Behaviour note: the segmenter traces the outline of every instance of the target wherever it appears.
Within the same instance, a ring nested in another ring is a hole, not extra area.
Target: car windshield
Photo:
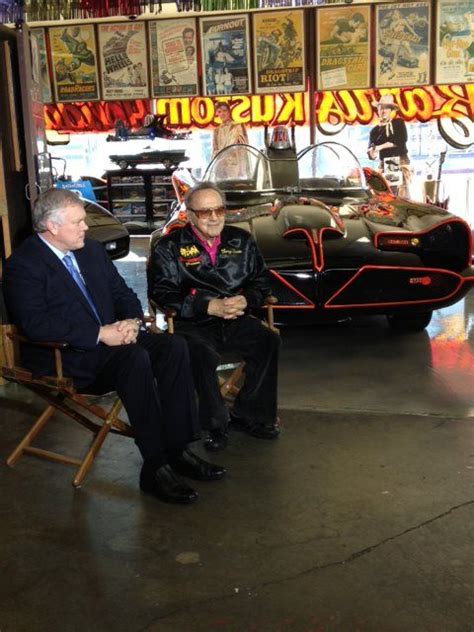
[[[248,145],[232,145],[220,151],[207,168],[203,180],[217,184],[225,193],[229,212],[228,221],[234,221],[268,213],[277,198],[281,201],[286,196],[299,196],[312,197],[331,204],[345,204],[367,198],[367,193],[364,172],[354,154],[342,145],[332,142],[327,142],[305,148],[298,155],[292,148],[278,149],[270,148],[264,152]]]
[[[349,195],[357,192],[366,189],[366,184],[363,170],[356,157],[349,149],[339,143],[327,142],[311,146],[301,151],[298,155],[299,183],[301,190],[315,190],[328,191],[337,190]]]

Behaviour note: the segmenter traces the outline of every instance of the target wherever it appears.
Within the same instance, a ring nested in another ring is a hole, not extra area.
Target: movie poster
[[[317,66],[317,84],[318,90],[350,89],[365,88],[370,86],[370,43],[369,39],[370,27],[370,7],[366,6],[356,7],[347,7],[320,9],[317,13],[317,40],[319,44],[317,48],[318,53]]]
[[[103,100],[140,99],[149,97],[145,22],[122,22],[120,23],[102,23],[98,25],[99,45],[101,68],[101,74],[102,96]]]
[[[303,10],[290,10],[288,11],[268,11],[254,14],[255,92],[262,94],[267,93],[305,91],[304,34]]]
[[[63,27],[52,27],[48,29],[54,83],[55,97],[56,102],[68,102],[98,100],[99,94],[96,43],[95,39],[94,26],[90,24],[82,24]]]
[[[249,27],[248,16],[237,14],[227,17],[212,17],[200,18],[201,39],[203,60],[203,86],[205,96],[214,96],[234,94],[248,94],[251,89],[250,83],[249,40]]]
[[[189,97],[196,96],[198,91],[197,49],[196,40],[196,20],[192,18],[182,18],[148,22],[152,76],[152,97]]]
[[[376,7],[376,87],[392,87],[415,86],[428,84],[430,80],[430,1],[380,5]]]
[[[46,34],[44,28],[33,28],[30,30],[31,40],[31,46],[33,82],[38,83],[40,92],[39,99],[44,103],[50,103],[53,101],[51,87],[50,76],[47,57]]]
[[[474,83],[474,0],[439,0],[438,11],[438,17],[436,71],[436,83],[442,84],[463,83]]]

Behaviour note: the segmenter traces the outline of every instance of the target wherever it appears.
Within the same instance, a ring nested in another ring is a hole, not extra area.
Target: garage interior
[[[325,326],[282,328],[279,401],[282,433],[277,442],[265,442],[234,431],[228,448],[212,459],[229,469],[225,481],[195,484],[201,497],[195,506],[168,506],[138,492],[140,457],[131,440],[110,435],[81,490],[72,489],[70,468],[25,456],[13,470],[2,464],[0,486],[2,500],[0,622],[1,632],[35,632],[73,630],[145,632],[469,632],[473,622],[474,430],[474,362],[473,299],[470,293],[464,301],[436,313],[426,332],[394,335],[382,317],[365,317]],[[14,385],[0,386],[2,456],[8,455],[42,409],[39,400]],[[115,263],[127,281],[144,301],[146,239],[133,238],[130,256]],[[88,435],[69,421],[56,422],[54,432],[41,437],[42,447],[82,446]]]

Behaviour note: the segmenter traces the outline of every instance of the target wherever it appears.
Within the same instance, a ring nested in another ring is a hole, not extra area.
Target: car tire
[[[390,327],[392,330],[400,332],[418,332],[424,330],[429,324],[431,320],[433,312],[429,311],[427,312],[401,312],[387,315],[387,320]]]
[[[120,169],[127,169],[128,165],[128,163],[126,161],[122,160],[118,162]]]

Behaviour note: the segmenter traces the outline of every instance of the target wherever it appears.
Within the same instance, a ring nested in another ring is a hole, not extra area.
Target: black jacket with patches
[[[218,249],[216,263],[213,265],[208,254],[188,224],[159,239],[153,248],[148,267],[148,296],[161,308],[172,308],[176,310],[179,319],[204,323],[210,322],[216,318],[207,314],[209,301],[213,298],[222,298],[243,294],[247,301],[249,311],[259,308],[270,293],[270,278],[262,256],[252,236],[242,229],[231,225],[225,226],[221,234],[221,243]]]

